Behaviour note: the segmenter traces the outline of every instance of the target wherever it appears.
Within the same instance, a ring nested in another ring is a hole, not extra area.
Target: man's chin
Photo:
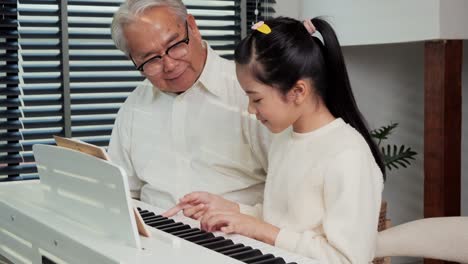
[[[169,87],[165,87],[163,88],[159,88],[159,90],[163,92],[176,93],[178,94],[183,93],[189,89],[191,87],[174,87],[176,88]]]
[[[188,78],[183,75],[181,75],[181,76],[175,79],[167,79],[163,81],[165,82],[152,83],[160,90],[164,92],[178,93],[182,93],[188,90],[195,82],[196,81],[188,81]]]
[[[166,81],[167,85],[167,90],[168,92],[177,93],[182,93],[188,90],[193,84],[194,83],[188,82],[182,78],[179,78],[177,79]]]

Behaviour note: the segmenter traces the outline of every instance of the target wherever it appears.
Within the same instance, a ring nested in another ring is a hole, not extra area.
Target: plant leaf
[[[410,148],[403,145],[399,147],[396,145],[390,145],[390,144],[385,147],[381,148],[385,166],[390,170],[395,169],[402,167],[406,168],[407,166],[411,164],[410,160],[415,160],[414,156],[418,154]]]
[[[370,131],[370,135],[374,138],[378,139],[379,141],[382,140],[388,139],[388,137],[398,125],[398,123],[393,123],[387,126],[383,126],[377,129],[372,130]]]

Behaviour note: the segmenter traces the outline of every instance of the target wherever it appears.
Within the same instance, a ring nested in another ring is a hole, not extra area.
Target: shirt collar
[[[199,83],[204,87],[210,92],[217,96],[222,96],[222,91],[223,85],[224,84],[220,83],[221,78],[219,78],[220,74],[224,69],[222,66],[221,60],[223,60],[209,45],[205,40],[204,44],[207,48],[207,56],[205,64],[202,72],[197,82]]]

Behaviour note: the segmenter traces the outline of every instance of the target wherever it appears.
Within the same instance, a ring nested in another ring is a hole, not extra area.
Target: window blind
[[[263,21],[268,19],[274,17],[275,13],[275,11],[274,7],[276,3],[276,0],[246,0],[247,26],[247,32],[249,32],[252,25],[259,21]],[[257,15],[255,14],[255,10],[259,10],[258,11]]]
[[[133,64],[121,52],[116,49],[111,39],[110,26],[113,14],[123,0],[0,0],[0,13],[2,29],[0,35],[0,119],[0,181],[31,179],[37,178],[37,173],[32,152],[32,145],[39,143],[46,144],[54,144],[52,136],[57,135],[76,138],[104,147],[108,145],[116,113],[128,95],[143,78],[134,68]],[[241,38],[241,0],[185,0],[189,13],[194,15],[203,38],[209,43],[212,48],[226,58],[231,59],[236,44]],[[259,3],[260,16],[265,12],[272,12],[271,1],[264,0]],[[247,20],[253,21],[252,0],[245,2],[247,8]]]

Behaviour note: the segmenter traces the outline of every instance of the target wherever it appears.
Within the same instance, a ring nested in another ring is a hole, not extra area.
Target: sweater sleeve
[[[257,204],[254,206],[253,206],[242,204],[239,203],[240,213],[252,216],[256,218],[261,219],[263,218],[263,205],[261,204]]]
[[[383,183],[382,175],[375,163],[372,156],[366,155],[360,150],[351,149],[341,152],[323,168],[324,187],[323,192],[325,213],[323,219],[323,232],[317,233],[311,230],[304,232],[298,232],[288,229],[281,229],[275,242],[276,246],[318,259],[324,263],[369,263],[374,257],[378,221]]]

